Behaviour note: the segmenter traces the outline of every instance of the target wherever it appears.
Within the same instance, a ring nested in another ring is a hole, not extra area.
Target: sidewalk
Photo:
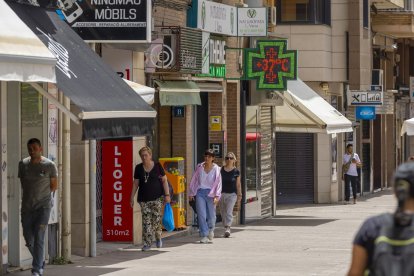
[[[370,216],[386,211],[393,211],[395,204],[391,191],[387,190],[361,198],[356,205],[329,204],[285,206],[278,209],[276,217],[261,220],[242,226],[233,228],[232,237],[228,239],[222,238],[223,230],[220,224],[216,231],[216,237],[213,244],[199,244],[197,234],[166,239],[162,249],[154,249],[148,252],[142,252],[136,247],[125,248],[93,258],[83,258],[70,265],[48,265],[45,272],[45,276],[70,276],[77,275],[81,276],[116,275],[122,276],[139,275],[293,275],[344,275],[348,269],[351,253],[352,239],[363,220]],[[12,276],[30,275],[29,271],[11,273]]]

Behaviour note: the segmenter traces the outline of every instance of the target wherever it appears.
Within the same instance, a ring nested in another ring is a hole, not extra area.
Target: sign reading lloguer
[[[102,141],[102,229],[104,241],[132,241],[133,235],[133,211],[130,205],[130,196],[132,181],[133,170],[132,150],[132,140],[124,140],[122,141]]]

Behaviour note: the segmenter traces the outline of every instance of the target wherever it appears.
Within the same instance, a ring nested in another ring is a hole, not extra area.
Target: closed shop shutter
[[[260,153],[261,189],[261,213],[262,217],[272,216],[273,191],[272,186],[273,188],[272,159],[272,107],[268,106],[262,106],[260,110],[260,134],[261,138]]]
[[[277,204],[303,204],[314,203],[314,134],[304,133],[288,133],[276,132],[276,176]]]

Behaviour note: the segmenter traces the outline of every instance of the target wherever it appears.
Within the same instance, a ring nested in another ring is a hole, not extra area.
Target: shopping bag
[[[173,231],[175,227],[174,223],[174,219],[171,205],[169,204],[171,203],[166,203],[164,208],[164,212],[162,220],[162,223],[165,229],[169,232]]]

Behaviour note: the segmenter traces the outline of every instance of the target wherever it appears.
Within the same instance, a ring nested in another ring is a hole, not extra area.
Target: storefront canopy
[[[201,105],[200,89],[195,82],[191,81],[166,81],[156,80],[155,82],[159,89],[160,102],[162,106],[174,106],[197,105]]]
[[[42,8],[12,3],[8,3],[16,13],[54,54],[58,61],[56,67],[57,87],[81,110],[77,117],[83,121],[82,139],[100,139],[133,136],[142,136],[150,133],[157,113],[124,81],[107,65],[90,48],[53,10],[49,11]]]
[[[146,103],[151,105],[152,104],[154,103],[154,98],[155,90],[154,88],[139,84],[139,83],[134,82],[124,79],[125,82],[142,98]]]
[[[410,136],[414,135],[414,118],[410,118],[412,119],[405,120],[403,123],[401,131],[401,135],[402,137],[405,133]]]
[[[288,91],[276,92],[283,100],[283,106],[276,106],[276,131],[297,132],[325,133],[329,134],[347,132],[352,132],[352,122],[350,121],[308,86],[302,81],[298,79],[294,81],[288,81]]]
[[[7,81],[34,82],[47,82],[56,83],[55,69],[56,58],[30,29],[3,0],[0,0],[0,81]]]

